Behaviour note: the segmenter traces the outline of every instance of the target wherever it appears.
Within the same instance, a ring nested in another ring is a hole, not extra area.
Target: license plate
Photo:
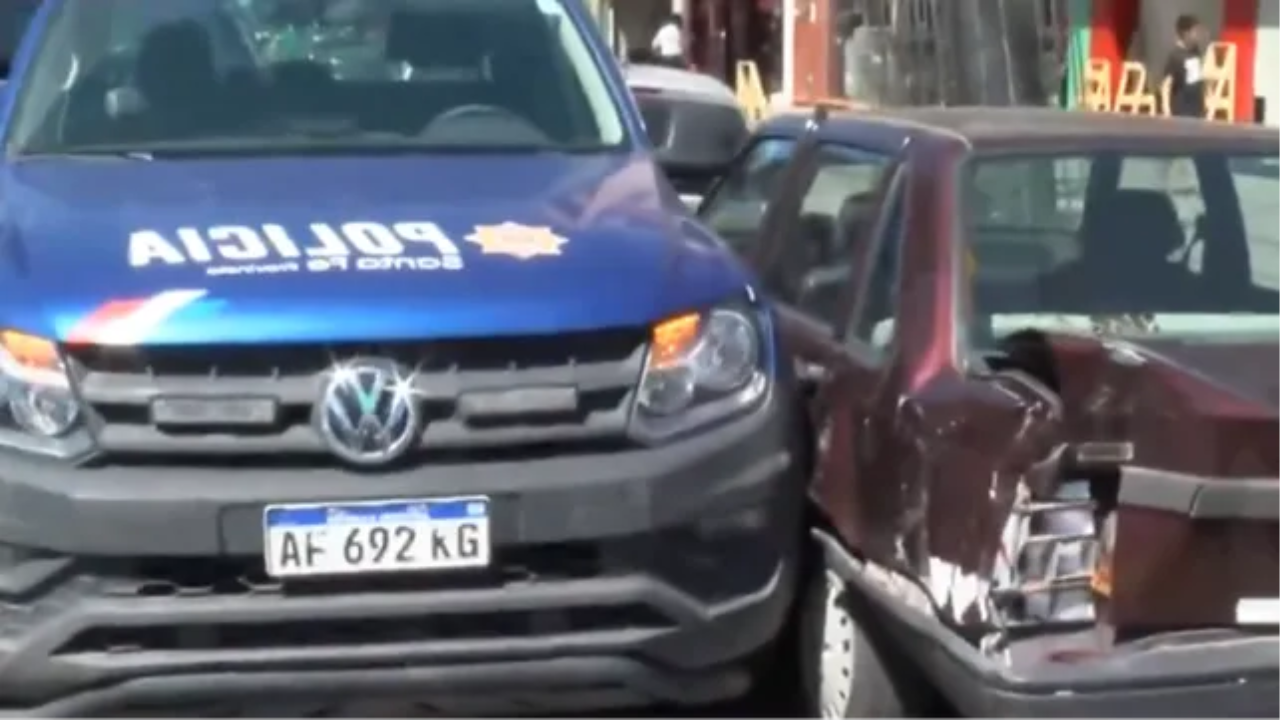
[[[267,572],[274,577],[330,576],[376,572],[409,572],[485,567],[490,561],[489,499],[482,497],[364,502],[360,503],[273,505],[264,510],[264,547]]]

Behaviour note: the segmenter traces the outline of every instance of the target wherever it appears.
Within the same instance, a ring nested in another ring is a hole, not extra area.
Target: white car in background
[[[750,131],[746,117],[730,87],[714,77],[693,71],[651,64],[627,64],[624,69],[627,83],[639,106],[658,157],[670,180],[687,204],[695,206],[714,180],[725,168],[748,138]]]

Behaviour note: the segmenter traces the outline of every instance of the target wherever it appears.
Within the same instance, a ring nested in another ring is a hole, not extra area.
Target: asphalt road
[[[297,704],[263,705],[251,707],[205,706],[156,709],[135,707],[97,717],[140,718],[171,718],[178,717],[201,718],[405,718],[450,717],[423,713],[420,707],[400,702],[365,701],[339,708],[327,707],[323,711]],[[803,717],[798,705],[784,687],[769,685],[736,702],[695,708],[659,707],[628,710],[606,710],[568,715],[558,714],[545,717],[610,718],[682,717],[687,718],[796,718]]]
[[[183,708],[185,712],[169,707],[163,709],[131,708],[119,713],[106,714],[100,717],[139,718],[170,718],[174,717],[213,718],[237,717],[242,718],[420,718],[441,716],[424,714],[420,707],[399,702],[369,701],[354,703],[342,708],[327,708],[323,711],[295,704],[229,708],[225,706]],[[606,710],[568,715],[558,714],[549,717],[606,718],[674,718],[798,718],[803,716],[791,688],[778,684],[763,687],[738,701],[696,708],[660,707],[625,710]]]

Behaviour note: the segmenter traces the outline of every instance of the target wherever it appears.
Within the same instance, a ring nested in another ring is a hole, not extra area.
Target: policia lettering
[[[401,222],[388,225],[370,222],[349,222],[338,226],[321,223],[310,224],[308,236],[298,238],[281,225],[219,225],[202,230],[192,227],[178,228],[169,238],[157,230],[145,229],[132,232],[129,241],[129,265],[140,269],[156,265],[204,267],[209,275],[260,274],[303,272],[406,270],[462,270],[463,262],[458,247],[434,222]]]

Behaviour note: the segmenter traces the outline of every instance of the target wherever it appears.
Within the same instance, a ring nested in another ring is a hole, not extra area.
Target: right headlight
[[[82,453],[90,449],[91,442],[84,431],[82,407],[71,386],[66,369],[56,344],[46,339],[10,330],[0,331],[0,445],[39,454],[63,457]]]
[[[749,311],[733,307],[723,307],[700,313],[690,313],[663,321],[653,326],[650,347],[637,393],[634,423],[637,432],[648,437],[666,437],[736,414],[754,405],[767,393],[766,350],[759,324]]]

